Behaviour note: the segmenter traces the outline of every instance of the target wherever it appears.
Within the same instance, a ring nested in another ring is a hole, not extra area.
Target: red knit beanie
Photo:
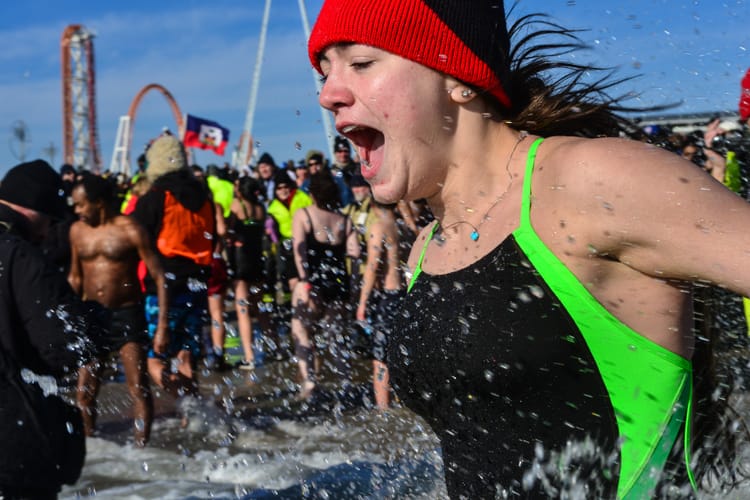
[[[356,43],[372,46],[395,54],[453,77],[476,89],[488,92],[504,107],[509,108],[511,103],[507,93],[507,77],[509,70],[509,45],[503,0],[476,0],[469,2],[465,0],[325,0],[310,37],[308,51],[312,65],[320,72],[320,55],[330,46],[339,43]]]
[[[741,121],[746,121],[750,116],[750,70],[749,68],[741,83],[741,93],[739,105],[739,111]]]

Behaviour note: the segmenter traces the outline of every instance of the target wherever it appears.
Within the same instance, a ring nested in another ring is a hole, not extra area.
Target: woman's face
[[[413,199],[429,197],[437,192],[445,176],[447,154],[453,130],[453,121],[449,117],[456,112],[449,95],[450,85],[447,78],[428,68],[382,50],[367,45],[332,45],[322,54],[321,67],[325,81],[320,96],[320,104],[334,113],[337,131],[355,143],[362,164],[361,171],[370,184],[375,198],[387,204],[403,199]]]
[[[291,194],[291,187],[287,184],[284,184],[275,186],[275,194],[278,199],[283,202],[287,201]]]

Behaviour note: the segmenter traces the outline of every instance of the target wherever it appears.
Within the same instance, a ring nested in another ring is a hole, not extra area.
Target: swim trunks
[[[109,349],[113,351],[119,351],[127,342],[135,342],[146,346],[149,342],[148,331],[143,303],[139,303],[112,309],[110,309],[111,319],[110,327],[103,344]]]
[[[168,317],[169,341],[167,353],[163,355],[156,354],[153,350],[153,344],[149,348],[148,357],[164,359],[176,356],[178,352],[184,350],[191,353],[193,361],[197,360],[201,353],[201,341],[203,328],[207,323],[207,296],[205,291],[201,292],[186,292],[178,294],[170,298]],[[158,323],[158,301],[156,295],[147,295],[145,299],[145,307],[149,338],[153,341]]]

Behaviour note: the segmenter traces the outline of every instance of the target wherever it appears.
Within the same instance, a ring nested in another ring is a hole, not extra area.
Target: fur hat
[[[13,204],[45,214],[54,218],[62,218],[68,210],[61,176],[44,160],[39,159],[31,162],[22,163],[12,168],[8,171],[0,184],[0,199],[4,200]]]
[[[147,177],[152,181],[168,173],[177,171],[181,169],[187,168],[187,161],[184,147],[180,141],[175,137],[171,135],[163,135],[153,141],[146,153],[147,162],[148,164],[146,172]]]
[[[338,43],[356,43],[376,47],[453,77],[473,88],[488,92],[504,107],[511,108],[508,92],[510,42],[507,29],[503,0],[475,0],[471,2],[464,0],[325,0],[308,42],[308,52],[311,63],[321,73],[320,57],[327,48]]]

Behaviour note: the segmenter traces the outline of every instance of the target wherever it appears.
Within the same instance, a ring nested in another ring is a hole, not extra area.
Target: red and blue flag
[[[186,120],[185,134],[183,140],[184,146],[210,150],[214,151],[218,155],[223,156],[229,137],[229,130],[216,122],[193,116],[188,114]]]

